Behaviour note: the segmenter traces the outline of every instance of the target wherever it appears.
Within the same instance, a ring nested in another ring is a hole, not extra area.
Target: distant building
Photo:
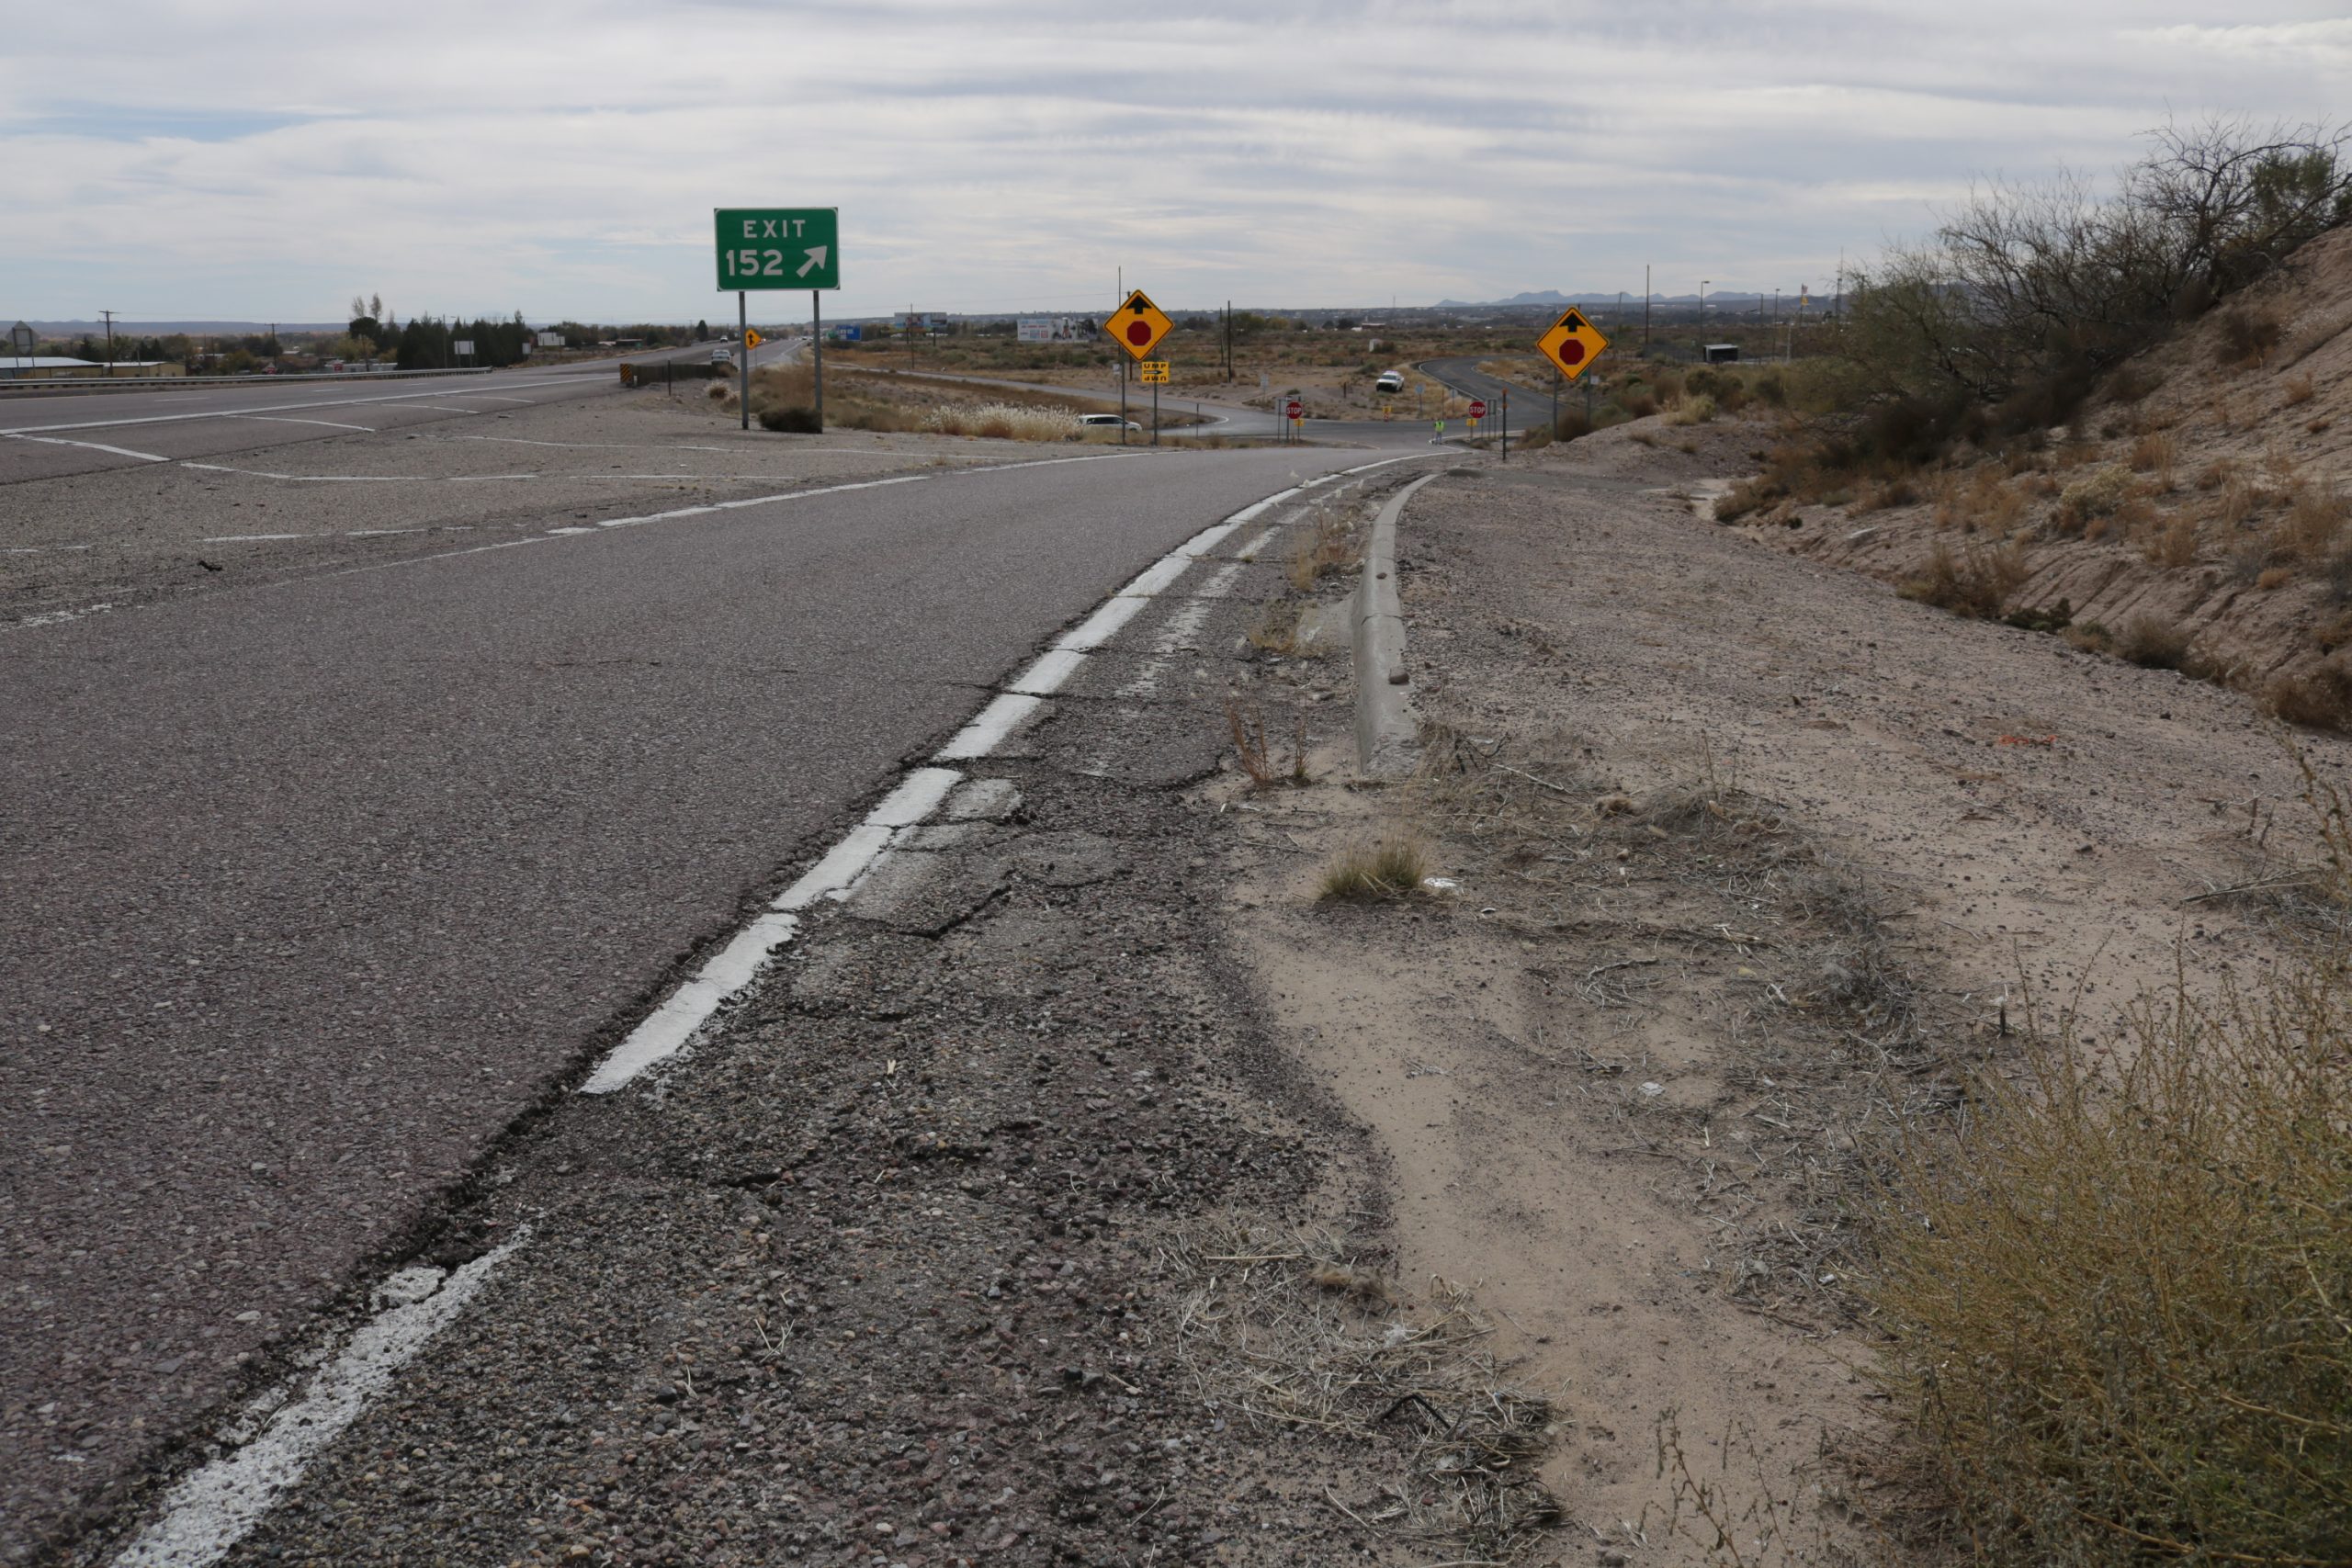
[[[1740,346],[1736,344],[1712,344],[1704,345],[1703,358],[1709,364],[1738,362],[1740,358]]]

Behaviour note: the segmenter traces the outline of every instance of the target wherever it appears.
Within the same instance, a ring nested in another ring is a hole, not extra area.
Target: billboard
[[[1016,328],[1016,340],[1024,343],[1076,342],[1080,336],[1070,318],[1050,317],[1018,318]]]

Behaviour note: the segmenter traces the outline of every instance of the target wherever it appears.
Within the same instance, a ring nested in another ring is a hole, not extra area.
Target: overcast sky
[[[1649,261],[1660,293],[1825,286],[1839,260],[1921,230],[1978,175],[2113,169],[2151,125],[2219,110],[2322,118],[2352,105],[2352,25],[2342,0],[2085,0],[1608,5],[1295,0],[959,4],[947,0],[523,0],[356,6],[328,0],[9,0],[0,7],[0,317],[339,320],[352,294],[380,292],[392,310],[619,321],[732,317],[713,276],[711,209],[723,205],[839,206],[844,286],[827,311],[1102,310],[1120,269],[1171,308],[1489,299],[1528,289],[1638,289]],[[806,315],[801,297],[771,297],[770,317]]]

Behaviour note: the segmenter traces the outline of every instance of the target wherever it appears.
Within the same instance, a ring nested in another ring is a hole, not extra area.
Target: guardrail
[[[0,376],[0,396],[71,395],[94,392],[176,389],[196,387],[248,387],[270,385],[300,385],[337,381],[363,381],[488,375],[492,367],[408,370],[304,372],[277,375],[120,378],[100,377],[19,379]]]

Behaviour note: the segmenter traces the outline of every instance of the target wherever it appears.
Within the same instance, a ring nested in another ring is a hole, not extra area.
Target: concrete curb
[[[1354,728],[1360,770],[1368,774],[1392,776],[1409,771],[1416,760],[1417,727],[1410,712],[1409,674],[1405,664],[1406,634],[1396,588],[1395,530],[1406,504],[1417,491],[1441,475],[1431,473],[1411,482],[1391,498],[1376,517],[1351,606],[1353,670],[1355,677]]]

